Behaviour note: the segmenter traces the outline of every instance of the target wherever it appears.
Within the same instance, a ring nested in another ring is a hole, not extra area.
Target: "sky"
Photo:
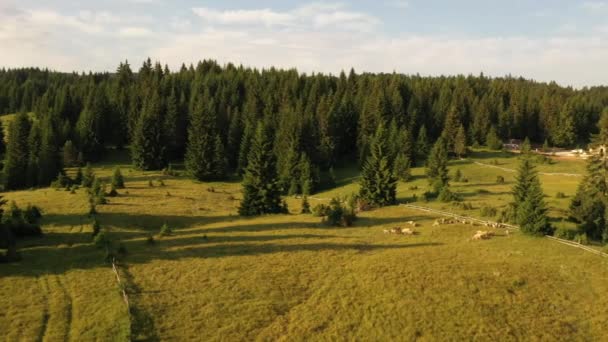
[[[68,0],[0,0],[0,67],[39,66],[61,71],[114,71],[121,61],[128,60],[136,71],[147,56],[175,70],[183,63],[189,64],[204,59],[216,59],[221,65],[230,62],[258,68],[296,68],[301,72],[337,73],[353,68],[358,72],[392,72],[427,75],[484,74],[492,76],[511,75],[576,87],[608,85],[608,1],[524,0],[501,1],[491,0],[423,0],[279,1],[110,0],[98,1]]]

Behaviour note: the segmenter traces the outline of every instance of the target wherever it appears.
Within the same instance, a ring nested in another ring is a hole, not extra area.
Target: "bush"
[[[2,225],[10,230],[10,231],[15,237],[38,236],[42,234],[42,231],[39,224],[40,219],[42,216],[40,209],[35,206],[28,205],[25,210],[20,209],[13,200],[3,214],[2,219]]]
[[[504,177],[499,175],[498,177],[497,175],[496,182],[498,184],[504,184],[505,182],[505,181]]]
[[[452,202],[452,205],[457,208],[464,210],[472,210],[474,209],[472,204],[469,202],[459,202],[455,201],[457,202]]]
[[[114,197],[118,196],[118,193],[114,185],[111,185],[110,191],[108,192],[107,196],[110,197]]]
[[[61,173],[59,173],[56,180],[53,181],[50,186],[55,189],[64,188],[66,188],[70,186],[72,182],[71,182],[70,178],[65,175]]]
[[[312,208],[312,215],[316,217],[322,217],[327,216],[329,208],[327,205],[323,204],[318,204]]]
[[[32,205],[28,204],[23,212],[23,216],[26,222],[32,224],[38,224],[40,220],[42,217],[42,213],[40,208],[34,205]]]
[[[442,202],[447,203],[456,201],[460,201],[461,199],[446,186],[442,188],[438,196],[438,200]]]
[[[418,190],[418,186],[414,185],[415,186],[411,186],[410,185],[409,190],[415,191],[413,190]]]
[[[110,245],[110,241],[105,232],[104,233],[103,231],[98,234],[95,237],[93,241],[94,245],[98,248],[108,247]]]
[[[356,219],[356,214],[354,208],[351,206],[355,201],[354,200],[346,201],[352,203],[349,205],[344,205],[342,201],[338,198],[332,198],[329,205],[325,221],[329,225],[334,226],[349,227],[353,224]]]
[[[311,212],[310,204],[309,203],[307,199],[307,196],[303,196],[302,201],[302,205],[301,213],[304,214],[310,214]]]
[[[157,181],[160,187],[165,186],[165,184],[163,180],[161,179],[160,179]]]
[[[566,195],[562,192],[557,192],[556,194],[556,198],[561,199],[567,198],[566,197]]]
[[[496,208],[488,206],[483,206],[480,211],[480,215],[483,217],[496,217],[496,216],[498,212]]]
[[[558,226],[554,233],[554,236],[558,238],[569,240],[573,240],[575,239],[577,235],[577,231],[576,230],[561,226]]]
[[[117,189],[122,189],[125,187],[124,182],[124,178],[122,175],[120,168],[116,167],[118,168],[115,168],[112,178],[111,183],[112,186]]]
[[[95,217],[94,220],[92,224],[92,236],[95,237],[101,232],[101,227],[97,219]]]
[[[460,169],[456,169],[455,173],[453,178],[455,182],[460,182],[462,178],[462,173]]]
[[[146,239],[146,244],[151,245],[155,244],[155,240],[153,236],[151,235],[149,235]]]
[[[168,236],[172,235],[173,231],[166,223],[161,227],[159,236]]]
[[[150,187],[154,187],[154,185],[152,181],[153,180],[149,180],[148,182],[148,186]]]
[[[490,194],[491,192],[485,189],[479,189],[475,192],[477,192],[477,194]]]
[[[437,194],[433,192],[429,191],[427,191],[423,193],[422,196],[425,202],[428,202],[432,200],[437,197]]]
[[[587,234],[583,233],[582,233],[575,236],[574,241],[575,241],[580,244],[587,245],[589,244],[589,240]]]

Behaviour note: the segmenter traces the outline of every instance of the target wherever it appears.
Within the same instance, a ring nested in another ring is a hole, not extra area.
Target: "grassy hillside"
[[[599,340],[605,336],[608,317],[608,260],[552,241],[497,231],[498,236],[488,241],[470,241],[477,228],[469,225],[432,226],[435,216],[398,206],[362,213],[353,228],[328,228],[309,215],[299,215],[300,199],[287,198],[292,214],[247,219],[235,216],[241,189],[238,183],[198,183],[185,178],[131,170],[125,159],[113,158],[96,166],[97,175],[108,178],[115,163],[123,163],[127,187],[107,205],[99,206],[99,220],[116,244],[119,240],[128,251],[121,270],[127,280],[132,309],[131,323],[111,269],[104,261],[104,252],[92,247],[85,191],[79,189],[76,194],[48,189],[7,193],[5,197],[21,204],[34,203],[44,208],[44,237],[21,243],[22,262],[0,265],[0,326],[9,340],[125,340],[131,332],[136,339],[185,340],[344,340],[483,339]],[[417,202],[423,205],[478,216],[481,206],[501,207],[509,203],[514,174],[476,164],[496,159],[501,167],[516,168],[514,156],[477,152],[474,159],[451,162],[452,171],[459,167],[469,182],[453,183],[454,188],[474,209],[465,211],[449,204]],[[553,218],[558,222],[570,200],[554,198],[558,190],[571,197],[580,178],[575,177],[541,176]],[[357,191],[357,172],[352,169],[337,170],[339,187],[313,196],[311,205]],[[403,202],[421,194],[428,188],[423,169],[416,168],[413,182],[399,184],[398,195]],[[381,233],[384,229],[401,226],[412,219],[420,224],[418,235],[407,237]],[[564,161],[541,167],[544,173],[583,169],[582,161]],[[164,223],[175,229],[171,237],[156,236]],[[506,184],[496,184],[497,175],[505,176]],[[154,245],[146,243],[149,235],[156,235]]]

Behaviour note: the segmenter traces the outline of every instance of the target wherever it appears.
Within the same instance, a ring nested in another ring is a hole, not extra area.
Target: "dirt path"
[[[575,177],[579,177],[583,176],[581,174],[573,173],[555,173],[539,172],[540,175],[551,176],[558,176]],[[515,169],[511,169],[497,166],[495,165],[487,164],[479,162],[475,162],[475,164],[486,167],[498,169],[507,172],[515,173],[516,171]]]

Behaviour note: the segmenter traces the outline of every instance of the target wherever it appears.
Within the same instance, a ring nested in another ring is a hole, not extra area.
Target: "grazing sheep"
[[[440,226],[440,223],[437,221],[435,221],[432,226],[435,227]]]
[[[415,233],[414,231],[408,228],[402,228],[401,230],[401,234],[406,235],[414,235]]]
[[[401,233],[401,229],[397,227],[396,228],[392,228],[390,231],[390,233],[396,234]]]
[[[494,234],[493,232],[485,231],[477,231],[477,232],[472,238],[472,240],[483,240],[490,239]]]
[[[389,230],[385,229],[384,228],[383,233],[386,234],[390,233]]]

